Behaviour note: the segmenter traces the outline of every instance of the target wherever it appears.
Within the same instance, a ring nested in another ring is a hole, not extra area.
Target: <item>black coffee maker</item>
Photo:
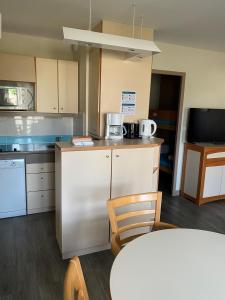
[[[139,138],[139,124],[137,123],[125,123],[123,124],[125,128],[125,133],[124,138],[133,139],[135,139]]]

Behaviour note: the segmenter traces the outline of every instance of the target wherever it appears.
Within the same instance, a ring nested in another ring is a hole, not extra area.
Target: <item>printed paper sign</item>
[[[122,92],[121,103],[121,113],[123,113],[125,115],[133,115],[135,114],[136,106],[136,92],[132,91],[124,91]]]

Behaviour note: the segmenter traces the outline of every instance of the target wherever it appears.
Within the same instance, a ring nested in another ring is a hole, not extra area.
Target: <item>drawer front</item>
[[[27,190],[28,192],[33,191],[37,191],[50,190],[55,188],[55,174],[53,171],[52,173],[48,173],[32,174],[27,174]]]
[[[26,170],[27,174],[34,174],[44,172],[54,172],[55,170],[55,164],[51,162],[47,163],[43,163],[27,164],[26,166]]]
[[[225,158],[225,152],[217,152],[213,153],[207,154],[207,159],[212,159],[221,158]]]
[[[54,190],[50,190],[48,191],[29,192],[28,191],[27,198],[27,205],[28,213],[38,212],[42,211],[46,211],[49,207],[49,209],[54,208],[55,204],[55,192]]]

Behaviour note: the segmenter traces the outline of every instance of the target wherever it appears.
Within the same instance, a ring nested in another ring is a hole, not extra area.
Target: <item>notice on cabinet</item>
[[[134,91],[123,91],[121,97],[121,113],[125,115],[133,115],[135,114],[136,106],[136,92]]]

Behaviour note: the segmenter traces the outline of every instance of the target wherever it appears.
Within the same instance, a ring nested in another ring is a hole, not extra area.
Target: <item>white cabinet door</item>
[[[225,195],[225,166],[220,167],[222,168],[222,177],[221,184],[220,195]]]
[[[107,201],[110,197],[111,158],[111,150],[94,150],[92,151],[79,151],[63,152],[61,158],[61,209],[62,243],[62,252],[64,258],[83,253],[93,252],[93,248],[106,248],[109,241],[109,223],[107,211]]]
[[[206,167],[205,176],[204,188],[203,193],[203,198],[216,196],[220,195],[221,191],[221,187],[222,171],[223,166],[214,166],[210,167]]]
[[[67,61],[59,60],[58,63],[58,78],[59,100],[59,113],[77,113],[78,111],[78,62],[72,61]]]
[[[36,58],[36,65],[37,87],[37,111],[40,112],[58,113],[58,91],[57,60],[40,58]]]
[[[154,161],[153,163],[154,152],[154,148],[136,148],[134,149],[117,149],[112,151],[112,177],[111,198],[131,194],[151,192],[155,189],[155,184],[153,185],[153,169]]]

